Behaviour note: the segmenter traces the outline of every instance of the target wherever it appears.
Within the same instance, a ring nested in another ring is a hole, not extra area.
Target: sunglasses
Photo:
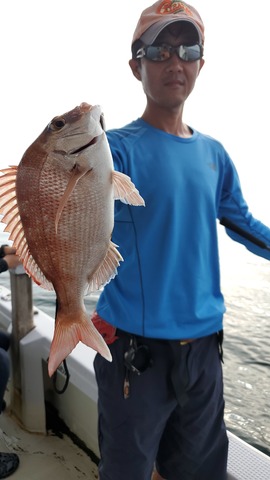
[[[137,51],[136,58],[138,59],[144,57],[154,62],[161,62],[166,61],[172,57],[175,52],[180,59],[186,62],[191,62],[196,61],[202,58],[203,54],[203,46],[199,44],[191,45],[185,45],[173,46],[166,44],[160,45],[153,45],[145,46],[141,48]]]

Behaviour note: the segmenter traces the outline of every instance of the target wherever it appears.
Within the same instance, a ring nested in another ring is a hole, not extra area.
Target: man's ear
[[[202,59],[200,59],[200,63],[198,75],[199,75],[200,72],[203,66],[204,66],[205,61],[202,57]]]
[[[141,81],[140,65],[139,61],[135,59],[131,59],[129,62],[129,65],[131,69],[134,76],[140,81]]]

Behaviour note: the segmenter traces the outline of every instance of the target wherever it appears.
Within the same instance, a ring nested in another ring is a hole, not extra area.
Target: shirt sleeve
[[[5,255],[5,247],[9,245],[6,244],[4,244],[0,246],[0,258],[3,258]]]
[[[2,273],[8,270],[8,265],[4,258],[0,258],[0,273]]]
[[[253,217],[243,196],[238,175],[234,165],[229,156],[224,171],[222,190],[219,207],[218,216],[220,222],[226,227],[226,232],[230,238],[244,245],[251,252],[266,259],[270,260],[270,229],[257,219]]]

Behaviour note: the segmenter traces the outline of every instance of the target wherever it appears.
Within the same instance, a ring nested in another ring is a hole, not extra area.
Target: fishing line
[[[58,368],[53,375],[53,386],[55,391],[59,394],[63,394],[66,390],[68,386],[70,377],[69,371],[67,366],[66,359],[64,359],[62,363],[64,372],[60,372],[65,374],[65,378],[66,376],[64,385],[62,389],[57,388],[57,384]]]
[[[70,377],[70,374],[67,366],[66,359],[64,359],[62,363],[63,367],[62,373],[66,376],[64,385],[62,389],[59,389],[57,386],[57,380],[58,370],[59,368],[54,372],[52,380],[53,380],[53,387],[57,394],[63,394],[66,390],[68,386]],[[58,302],[56,298],[55,318],[56,319],[58,308]]]

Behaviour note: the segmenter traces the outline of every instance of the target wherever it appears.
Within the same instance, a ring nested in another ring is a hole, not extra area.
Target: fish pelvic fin
[[[145,206],[144,199],[140,196],[139,192],[131,180],[128,176],[122,173],[117,171],[113,171],[113,180],[114,194],[114,198],[120,200],[124,203],[136,206]]]
[[[95,272],[89,279],[89,282],[87,290],[84,294],[88,294],[93,291],[98,290],[102,286],[106,285],[112,279],[117,275],[117,269],[120,265],[120,261],[123,261],[123,258],[117,249],[117,245],[110,241],[110,244],[104,259]]]
[[[111,353],[105,341],[95,327],[85,311],[82,310],[70,319],[68,315],[64,316],[59,312],[57,316],[54,335],[50,351],[48,366],[48,371],[50,378],[62,362],[72,351],[80,341],[99,353],[108,361],[112,361]]]

